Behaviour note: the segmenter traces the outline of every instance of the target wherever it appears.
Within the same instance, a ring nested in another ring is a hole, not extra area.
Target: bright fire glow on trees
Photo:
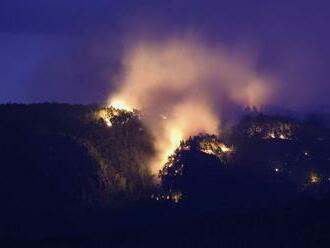
[[[256,137],[256,136],[260,137],[264,139],[274,139],[287,140],[291,140],[293,139],[296,127],[292,124],[284,121],[282,122],[278,122],[256,123],[252,124],[245,132],[248,137]]]
[[[113,99],[110,103],[110,107],[111,106],[116,109],[128,111],[133,111],[133,108],[128,105],[125,101],[117,99]]]
[[[121,78],[120,87],[109,99],[109,104],[115,108],[131,111],[135,108],[141,110],[146,114],[147,118],[143,118],[144,123],[151,133],[154,139],[154,146],[157,152],[154,158],[150,163],[150,172],[155,176],[180,144],[180,141],[185,140],[200,133],[219,134],[220,123],[219,112],[219,99],[243,106],[259,106],[270,100],[274,92],[271,79],[257,72],[254,61],[239,52],[233,53],[221,46],[213,47],[195,36],[188,35],[181,37],[174,37],[160,41],[155,41],[151,39],[134,40],[134,43],[126,44],[122,60],[123,70],[117,78]],[[232,149],[224,144],[218,147],[223,153],[229,153]]]
[[[106,109],[101,109],[103,110],[98,111],[96,115],[97,115],[97,117],[101,119],[105,122],[108,127],[112,127],[111,117]]]
[[[217,156],[222,156],[222,154],[228,154],[234,151],[232,146],[228,146],[225,144],[218,141],[212,140],[214,141],[205,141],[200,143],[200,150],[205,153]]]
[[[316,184],[320,183],[321,179],[321,177],[316,173],[311,173],[309,176],[309,182],[312,184]]]
[[[130,114],[124,118],[123,117],[120,121],[120,124],[124,124],[127,123],[132,116],[139,117],[137,112],[135,111],[129,111],[125,109],[113,108],[115,107],[109,106],[111,107],[106,107],[96,111],[95,115],[96,119],[100,119],[104,121],[104,122],[108,127],[112,127],[114,123],[116,120],[115,119],[126,114]],[[117,119],[117,123],[119,123],[118,121]]]
[[[223,138],[227,136],[211,135],[207,134],[207,130],[211,130],[217,125],[211,126],[207,126],[204,122],[201,126],[195,125],[189,126],[204,109],[193,106],[190,108],[184,105],[182,108],[177,108],[174,113],[165,115],[161,114],[157,114],[157,119],[163,124],[159,127],[164,128],[163,135],[158,136],[156,140],[155,146],[157,153],[152,162],[155,166],[151,168],[159,168],[159,171],[152,171],[153,175],[158,173],[157,182],[161,181],[162,183],[170,178],[170,180],[178,180],[186,175],[189,164],[186,164],[185,156],[191,152],[196,152],[202,156],[200,152],[217,157],[219,160],[219,165],[228,165],[228,168],[237,168],[231,165],[235,165],[235,160],[240,149],[239,145],[235,146],[228,143],[229,139]],[[290,139],[296,135],[293,126],[279,122],[275,123],[271,122],[266,122],[262,125],[253,125],[245,130],[246,138],[252,137],[248,134],[254,135],[261,140],[266,138],[265,133],[271,136],[267,139]],[[100,109],[94,113],[94,118],[103,120],[106,125],[111,128],[124,125],[132,118],[138,117],[139,120],[144,121],[145,115],[141,114],[137,111],[129,112],[123,109],[117,109],[113,107],[109,107]],[[167,188],[153,194],[151,198],[158,201],[169,201],[175,203],[181,202],[185,195],[183,190],[177,187],[167,183]],[[324,182],[324,178],[328,178],[328,175],[319,173],[314,170],[304,171],[303,182],[303,186],[305,190],[317,189],[322,186]],[[274,162],[272,169],[274,174],[278,177],[284,177],[291,173],[291,169],[287,167],[287,162],[280,163]],[[310,157],[311,151],[304,149],[300,151],[300,157]],[[203,134],[194,135],[198,130],[206,130]],[[212,123],[212,119],[213,115],[209,115],[210,121],[205,123]],[[191,115],[180,113],[184,110]],[[255,133],[246,132],[246,130],[251,131],[255,130]],[[203,117],[207,119],[207,115]],[[289,142],[294,142],[295,139]],[[284,138],[280,135],[286,136]]]

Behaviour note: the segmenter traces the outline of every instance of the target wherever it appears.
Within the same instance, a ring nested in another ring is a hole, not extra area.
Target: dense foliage
[[[102,119],[96,118],[95,113],[100,109],[96,106],[88,106],[61,104],[39,104],[27,105],[9,104],[0,106],[0,162],[1,166],[0,181],[0,190],[5,200],[0,207],[10,209],[16,208],[37,213],[44,211],[59,211],[94,206],[115,206],[128,199],[143,197],[142,192],[146,192],[150,185],[151,179],[147,172],[146,164],[153,151],[149,135],[144,129],[141,123],[135,115],[123,112],[113,120],[113,128],[108,128]],[[126,123],[122,124],[124,118]]]
[[[182,143],[175,153],[170,158],[160,174],[163,183],[163,187],[158,198],[162,200],[173,199],[172,195],[180,192],[183,203],[198,206],[203,209],[207,208],[248,208],[285,206],[289,202],[302,197],[323,198],[328,196],[330,192],[330,130],[326,124],[318,119],[310,118],[303,120],[296,120],[280,116],[271,116],[260,114],[246,116],[236,125],[231,128],[227,133],[222,133],[221,138],[210,135],[203,134],[193,137]],[[222,145],[225,150],[221,150]]]

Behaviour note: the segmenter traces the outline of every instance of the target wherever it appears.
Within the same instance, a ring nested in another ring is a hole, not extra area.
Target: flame
[[[222,158],[227,154],[229,154],[233,152],[234,151],[234,147],[232,146],[227,146],[226,144],[222,143],[215,139],[211,139],[213,140],[205,140],[200,142],[199,145],[199,149],[203,152],[208,154],[218,156],[216,157]]]
[[[219,146],[222,152],[227,153],[234,151],[233,150],[233,148],[225,145],[226,144],[221,143],[220,145],[219,143]]]
[[[179,146],[181,141],[183,140],[183,136],[181,132],[180,131],[180,130],[173,128],[175,129],[170,130],[170,142],[171,146],[169,150],[171,150],[171,153],[168,155],[172,154],[173,149],[175,149]]]
[[[318,184],[321,180],[320,176],[318,174],[314,173],[310,173],[309,178],[310,183],[313,184]]]
[[[129,111],[133,111],[133,108],[128,105],[124,100],[118,99],[115,98],[110,101],[110,106],[114,107],[116,109],[124,110]]]
[[[175,106],[172,111],[172,115],[162,122],[162,133],[160,136],[157,129],[155,133],[154,132],[155,141],[158,152],[158,158],[151,163],[152,172],[157,173],[168,160],[169,156],[172,155],[179,146],[181,142],[187,139],[191,136],[206,132],[213,134],[218,133],[218,129],[219,123],[218,119],[207,104],[201,101],[195,100],[195,104],[191,104],[190,100],[187,101]]]
[[[186,37],[176,37],[163,41],[139,40],[134,39],[135,44],[128,44],[122,61],[123,70],[118,78],[122,79],[119,90],[112,95],[109,102],[113,107],[130,111],[134,108],[148,112],[148,117],[143,120],[153,135],[157,154],[151,162],[151,173],[156,175],[179,145],[180,141],[201,133],[218,134],[219,126],[219,100],[245,106],[250,105],[258,106],[270,99],[271,88],[265,85],[266,79],[262,76],[258,75],[253,65],[249,60],[232,53],[221,47],[212,47],[195,37]],[[224,145],[220,148],[224,153],[232,149]]]
[[[290,140],[292,139],[289,134],[284,133],[280,133],[282,132],[277,130],[276,134],[274,130],[269,131],[265,136],[264,139],[277,139],[286,140]]]
[[[103,109],[99,111],[96,114],[98,118],[103,120],[106,124],[108,127],[112,127],[111,117],[110,117],[108,112],[106,111],[108,110]]]
[[[155,171],[153,172],[158,172],[158,171],[168,160],[168,159],[174,152],[179,146],[181,141],[184,139],[183,136],[182,132],[178,129],[177,128],[173,128],[168,130],[169,135],[169,139],[163,139],[163,143],[160,139],[157,144],[158,144],[159,157],[154,163],[153,167]]]

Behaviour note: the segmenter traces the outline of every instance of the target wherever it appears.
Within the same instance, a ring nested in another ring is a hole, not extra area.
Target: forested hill
[[[6,213],[6,218],[18,219],[18,213],[24,216],[43,215],[49,215],[63,211],[78,211],[82,208],[89,207],[114,207],[125,201],[143,197],[148,191],[151,184],[146,168],[146,162],[153,152],[150,138],[138,119],[132,114],[124,112],[113,122],[113,126],[109,129],[104,121],[98,117],[99,107],[90,105],[86,106],[63,104],[35,104],[29,105],[9,104],[0,106],[0,189],[3,201],[1,205],[2,213]],[[16,216],[10,216],[11,212]]]
[[[246,238],[262,230],[264,237],[260,240],[268,242],[274,224],[279,234],[286,240],[288,222],[298,223],[302,216],[308,216],[308,224],[296,225],[297,230],[291,234],[303,233],[311,227],[317,225],[312,231],[315,236],[326,233],[323,228],[327,224],[319,220],[329,217],[330,195],[330,130],[328,124],[316,115],[299,120],[289,117],[265,115],[251,110],[237,123],[222,132],[221,136],[201,134],[183,141],[159,173],[160,185],[155,186],[147,166],[154,153],[152,138],[141,121],[144,115],[137,111],[131,112],[91,105],[46,104],[16,104],[0,105],[0,193],[2,201],[0,207],[0,237],[31,237],[61,234],[66,235],[82,232],[123,232],[134,239],[137,233],[146,240],[150,238],[145,232],[151,224],[155,243],[162,239],[162,233],[179,238],[176,233],[185,229],[190,240],[196,240],[202,232],[205,243],[211,240],[229,242],[239,234]],[[205,232],[190,224],[196,221],[209,232]],[[228,225],[237,230],[236,234],[225,231]],[[245,222],[249,230],[240,230],[244,226],[236,224]],[[105,235],[106,242],[113,243],[113,239]]]

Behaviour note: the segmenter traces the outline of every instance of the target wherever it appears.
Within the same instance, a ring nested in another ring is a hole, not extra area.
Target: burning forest
[[[284,115],[274,115],[263,111],[263,106],[270,103],[277,90],[272,86],[273,79],[259,72],[253,63],[220,47],[207,46],[193,37],[167,40],[159,43],[149,40],[143,40],[130,45],[123,57],[118,86],[105,105],[35,104],[8,104],[0,106],[1,129],[0,158],[4,166],[0,178],[2,194],[10,196],[1,208],[3,213],[11,213],[3,217],[5,226],[20,226],[26,236],[35,233],[52,233],[53,223],[59,226],[56,230],[67,230],[61,221],[65,219],[74,230],[76,225],[87,231],[111,227],[114,231],[128,223],[133,227],[139,226],[158,225],[167,230],[169,222],[175,231],[178,223],[189,230],[193,230],[183,222],[192,219],[210,226],[215,216],[230,225],[242,214],[259,213],[272,218],[277,215],[287,216],[280,211],[295,208],[305,211],[304,204],[329,205],[330,183],[330,129],[327,115],[313,115],[300,118]],[[236,109],[237,113],[226,119],[226,109]],[[32,217],[22,222],[21,215]],[[24,171],[26,176],[21,173],[17,179],[17,170]],[[253,111],[247,110],[245,106],[252,106]],[[323,206],[318,211],[324,212]],[[85,221],[81,216],[88,217]]]
[[[150,169],[152,174],[156,175],[169,158],[179,146],[180,142],[202,133],[213,135],[218,135],[222,132],[220,106],[234,105],[243,106],[261,106],[271,100],[273,93],[272,84],[274,80],[257,71],[253,62],[238,53],[233,54],[221,46],[212,47],[196,37],[189,35],[181,37],[174,37],[161,42],[150,39],[143,39],[127,45],[127,49],[122,59],[122,70],[116,78],[120,78],[117,89],[109,98],[109,106],[129,111],[135,108],[141,110],[145,115],[142,121],[148,129],[153,137],[156,154],[154,158],[150,163]],[[204,152],[209,152],[216,147],[210,149],[204,147]],[[222,150],[231,149],[222,145]]]
[[[330,160],[330,153],[325,153],[321,155],[319,149],[325,151],[330,141],[329,129],[320,122],[300,121],[282,116],[273,116],[260,113],[251,115],[247,114],[237,124],[217,135],[213,134],[201,133],[191,136],[186,139],[179,139],[172,143],[173,147],[172,153],[168,153],[165,162],[158,166],[161,168],[156,175],[152,169],[148,171],[154,178],[155,187],[150,196],[151,200],[178,203],[192,201],[196,204],[202,204],[202,200],[212,192],[212,197],[221,196],[222,188],[218,193],[215,189],[222,187],[227,187],[233,183],[228,184],[228,180],[234,182],[236,187],[251,183],[263,184],[274,183],[270,186],[278,194],[277,198],[270,192],[266,199],[262,196],[266,192],[257,192],[257,199],[251,197],[248,204],[244,198],[246,206],[250,206],[261,204],[282,204],[299,195],[312,195],[316,197],[322,197],[328,195],[330,188],[330,171],[327,167]],[[97,115],[110,129],[115,119],[122,115],[136,116],[140,122],[144,124],[144,118],[148,118],[138,111],[131,112],[126,110],[121,110],[111,107],[100,110]],[[217,199],[211,204],[226,204],[223,206],[237,207],[239,199],[222,198],[219,203]],[[196,189],[196,180],[203,183],[198,186],[204,188],[203,193],[198,192],[202,189]],[[246,194],[256,193],[254,188],[250,189],[246,187]],[[167,117],[159,116],[160,121],[167,121]],[[120,125],[125,125],[125,118],[121,119]],[[240,198],[242,191],[234,196]],[[305,139],[308,132],[310,140]],[[316,129],[322,129],[322,135]],[[155,156],[157,156],[157,147],[155,147]],[[150,161],[155,161],[151,156]],[[228,177],[224,180],[224,174]]]
[[[284,116],[263,115],[261,111],[263,106],[272,102],[272,98],[276,95],[275,80],[257,70],[254,62],[239,53],[232,54],[222,46],[210,46],[193,36],[177,37],[157,42],[151,39],[144,39],[127,44],[127,48],[122,58],[122,68],[116,78],[119,79],[117,90],[109,97],[108,105],[95,113],[96,120],[101,120],[110,130],[115,126],[126,126],[132,118],[141,124],[137,131],[149,133],[153,151],[145,162],[145,172],[152,178],[151,189],[148,195],[152,200],[199,205],[207,198],[213,199],[212,206],[230,207],[245,206],[249,208],[253,206],[265,207],[269,205],[283,204],[301,193],[320,196],[327,193],[330,185],[330,172],[327,168],[330,158],[327,152],[320,155],[318,149],[325,151],[329,141],[329,129],[323,125],[321,135],[311,128],[308,122]],[[222,118],[226,108],[237,105],[241,109],[253,105],[254,113],[244,113],[239,121],[229,121]],[[224,192],[228,186],[236,189],[229,195]],[[236,192],[237,188],[243,188],[242,192]],[[243,195],[251,195],[247,201]],[[256,189],[264,186],[264,190]]]
[[[330,230],[330,72],[329,1],[286,1],[154,0],[112,1],[70,0],[46,1],[2,0],[0,4],[0,216],[0,247],[93,247],[172,247],[270,247],[330,247]]]
[[[126,221],[140,225],[140,215],[150,223],[155,220],[162,226],[171,221],[175,231],[177,222],[181,223],[182,218],[198,218],[196,211],[202,215],[209,214],[223,218],[229,214],[263,210],[279,211],[292,207],[306,211],[305,203],[327,202],[327,198],[330,193],[330,152],[330,127],[318,117],[313,116],[299,120],[286,117],[246,112],[238,122],[216,134],[201,133],[193,134],[187,137],[179,135],[169,142],[165,141],[166,155],[156,143],[160,141],[148,125],[150,116],[144,111],[119,109],[114,107],[108,107],[52,104],[18,105],[9,105],[0,106],[0,112],[4,121],[0,124],[2,132],[1,151],[2,162],[11,166],[3,168],[1,179],[2,190],[7,189],[13,197],[7,200],[1,208],[3,212],[30,214],[31,219],[22,221],[19,215],[8,214],[2,220],[9,225],[20,225],[26,236],[33,232],[46,233],[50,232],[48,228],[39,229],[39,225],[48,227],[39,217],[41,213],[50,216],[44,219],[61,226],[60,220],[67,219],[79,224],[88,230],[96,226],[89,220],[81,220],[81,214],[99,222],[106,220],[110,223],[120,223]],[[170,116],[158,113],[156,120],[166,127],[167,122],[171,123]],[[165,162],[157,165],[158,171],[152,168],[156,160]],[[17,169],[26,171],[25,177],[21,174],[17,179]],[[33,170],[27,169],[25,165],[34,163]],[[30,228],[32,220],[38,224]],[[18,182],[26,187],[15,187]],[[138,211],[137,215],[131,216],[132,211]],[[35,183],[37,177],[42,185]],[[21,204],[25,206],[26,210],[21,210]],[[112,228],[117,228],[117,224],[111,224]],[[50,219],[56,215],[58,219]]]

